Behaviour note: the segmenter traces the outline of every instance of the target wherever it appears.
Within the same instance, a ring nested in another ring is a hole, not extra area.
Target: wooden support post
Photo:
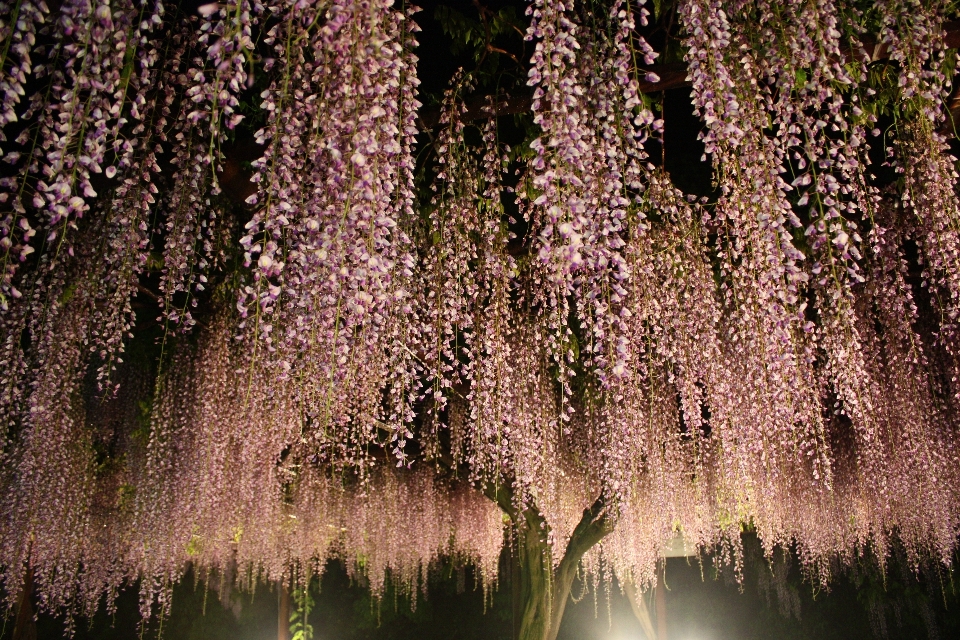
[[[661,565],[661,569],[658,573],[654,596],[655,602],[657,629],[657,640],[667,640],[667,616],[666,599],[665,570],[665,559]]]
[[[659,640],[655,631],[644,594],[639,592],[633,582],[628,581],[623,584],[625,594],[631,605],[633,611],[640,624],[646,640]]]

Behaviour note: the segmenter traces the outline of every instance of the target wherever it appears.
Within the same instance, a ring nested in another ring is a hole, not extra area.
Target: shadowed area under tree
[[[883,639],[870,623],[878,605],[885,610],[887,637],[922,640],[930,637],[921,609],[929,606],[940,638],[954,637],[960,628],[956,591],[948,586],[942,594],[893,568],[884,587],[878,575],[841,576],[829,592],[815,594],[812,585],[799,582],[795,563],[783,583],[784,601],[778,598],[769,567],[756,555],[748,554],[741,584],[729,572],[718,575],[709,559],[702,567],[695,559],[670,558],[666,565],[668,590],[666,594],[671,638],[699,638],[703,640],[843,640],[854,637]],[[509,640],[512,632],[511,584],[507,570],[502,571],[503,582],[486,604],[471,571],[448,566],[431,573],[429,590],[412,611],[407,597],[390,591],[380,603],[373,601],[365,585],[352,582],[341,567],[332,563],[312,588],[313,606],[310,618],[317,640]],[[253,594],[234,592],[223,598],[215,591],[206,592],[189,574],[176,592],[173,608],[163,627],[164,637],[186,640],[264,640],[276,632],[277,593],[266,584],[259,585]],[[558,640],[615,640],[645,636],[628,603],[617,587],[594,586],[576,580]],[[77,640],[122,640],[138,636],[140,621],[135,587],[121,592],[115,616],[100,611],[91,621],[82,621],[76,632]],[[38,629],[41,640],[62,637],[62,621],[41,614]],[[154,637],[158,629],[154,622],[143,637]],[[12,638],[9,620],[2,640]]]
[[[175,625],[177,600],[190,582],[234,612],[272,609],[274,633],[310,640],[315,574],[334,562],[371,602],[423,605],[431,571],[470,572],[489,603],[510,583],[507,633],[517,640],[556,640],[568,632],[569,606],[579,592],[626,589],[647,633],[671,635],[676,602],[666,546],[677,540],[710,557],[714,573],[747,584],[746,562],[772,567],[757,583],[791,617],[804,609],[799,576],[817,593],[845,580],[860,589],[874,633],[885,636],[909,609],[935,629],[930,594],[950,579],[960,525],[960,217],[955,152],[957,4],[914,0],[656,0],[495,0],[414,5],[390,0],[240,0],[225,4],[152,0],[0,1],[0,532],[0,577],[17,640],[32,634],[32,613],[62,615],[66,631],[132,591],[145,625]]]

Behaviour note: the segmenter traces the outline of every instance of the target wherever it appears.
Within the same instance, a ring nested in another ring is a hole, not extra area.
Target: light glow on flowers
[[[547,551],[541,570],[559,570],[589,524],[601,532],[574,558],[593,576],[650,585],[663,544],[677,536],[740,567],[742,527],[753,527],[771,559],[776,546],[797,548],[807,575],[826,582],[837,564],[902,545],[912,563],[951,561],[960,531],[960,211],[955,164],[943,127],[953,71],[941,26],[954,17],[946,3],[879,0],[866,13],[853,1],[682,0],[677,7],[682,49],[715,192],[701,199],[681,192],[649,152],[664,133],[654,102],[642,95],[658,53],[639,34],[650,16],[642,2],[615,0],[591,9],[572,0],[532,0],[527,11],[532,134],[521,150],[504,145],[496,117],[479,123],[468,116],[479,78],[460,70],[443,96],[438,126],[419,140],[416,7],[387,0],[252,0],[205,4],[189,16],[152,0],[66,0],[53,11],[38,0],[0,1],[0,151],[5,164],[0,187],[0,582],[12,602],[28,569],[44,609],[90,614],[124,584],[140,580],[142,613],[168,609],[172,587],[191,566],[203,577],[233,567],[239,584],[305,578],[338,557],[382,594],[388,580],[416,593],[439,556],[476,564],[485,589],[494,586],[503,541],[538,540]],[[243,206],[226,197],[244,126],[256,151]],[[890,60],[870,65],[858,39],[874,30]]]

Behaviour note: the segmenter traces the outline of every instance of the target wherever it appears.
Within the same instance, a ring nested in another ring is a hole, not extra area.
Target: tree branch
[[[582,517],[570,538],[561,565],[569,561],[578,563],[582,555],[613,530],[614,522],[607,509],[605,496],[601,494],[589,508],[584,510]]]
[[[501,509],[505,513],[515,522],[518,515],[513,500],[513,492],[511,484],[506,480],[499,482],[493,482],[488,480],[483,482],[481,489],[482,493],[489,499],[497,504]],[[452,456],[447,452],[441,451],[432,459],[438,463],[449,471],[453,472],[457,472],[457,466]]]
[[[506,513],[515,524],[518,516],[513,500],[513,492],[511,487],[505,482],[496,482],[486,481],[483,486],[483,491],[484,495],[497,504],[505,514]]]
[[[557,597],[553,601],[551,615],[551,629],[548,638],[556,638],[571,588],[583,555],[613,530],[615,525],[615,519],[608,509],[604,495],[602,493],[589,508],[584,510],[582,517],[573,532],[568,543],[563,557],[558,566],[554,580],[554,593]]]

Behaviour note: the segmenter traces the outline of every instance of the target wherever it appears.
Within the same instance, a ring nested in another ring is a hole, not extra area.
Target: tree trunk
[[[542,516],[533,505],[524,510],[522,514],[510,513],[517,527],[516,550],[520,576],[520,597],[522,609],[519,625],[515,625],[516,640],[556,640],[561,622],[581,557],[612,530],[612,519],[607,517],[602,495],[589,509],[584,510],[583,516],[572,535],[561,560],[555,570],[550,547],[547,543],[548,528]]]
[[[32,568],[28,567],[23,579],[23,584],[20,593],[18,597],[15,624],[12,636],[13,640],[37,640],[37,634],[35,618],[32,603],[33,581],[33,573]]]
[[[290,619],[291,615],[290,598],[290,592],[286,584],[282,579],[278,584],[278,600],[278,640],[290,640],[291,636],[290,631]]]
[[[546,543],[549,531],[545,520],[534,503],[529,504],[522,510],[517,511],[510,486],[506,484],[487,483],[483,487],[484,493],[508,515],[513,524],[514,557],[511,561],[512,567],[514,611],[514,640],[556,640],[563,614],[580,561],[585,553],[613,530],[615,518],[608,513],[604,495],[599,496],[590,508],[584,510],[582,517],[572,534],[562,557],[555,570],[550,546]]]
[[[516,640],[549,640],[548,631],[551,625],[551,604],[552,560],[549,547],[546,541],[546,530],[540,526],[543,521],[539,513],[532,510],[525,514],[526,522],[522,523],[517,538],[517,549],[520,579],[520,597],[521,615]],[[560,592],[554,591],[557,597],[561,596]]]
[[[516,531],[511,531],[511,552],[510,557],[512,608],[512,638],[519,638],[520,632],[520,628],[523,612],[523,592],[521,583],[522,577],[522,572],[519,555],[519,542],[520,538]]]

